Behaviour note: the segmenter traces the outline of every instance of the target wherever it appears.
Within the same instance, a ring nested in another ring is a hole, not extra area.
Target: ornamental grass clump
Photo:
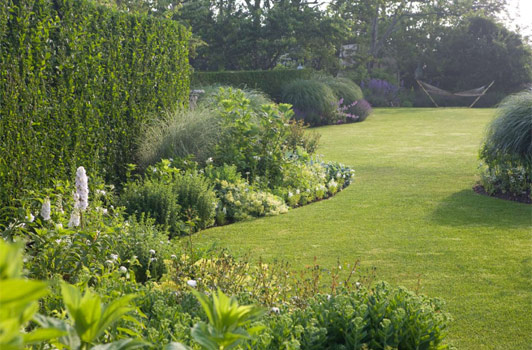
[[[332,89],[326,84],[317,80],[296,80],[284,86],[282,93],[282,102],[292,104],[296,119],[303,119],[308,124],[314,126],[328,124],[332,123],[335,116],[336,105],[338,100],[335,95]]]
[[[485,164],[481,176],[481,183],[486,191],[491,195],[499,192],[508,193],[519,196],[531,196],[532,180],[532,91],[527,91],[509,97],[502,102],[497,112],[497,116],[489,126],[485,139],[480,151],[480,158]]]
[[[161,118],[144,126],[144,131],[139,141],[138,158],[142,167],[146,168],[147,166],[155,164],[163,159],[182,158],[192,155],[197,162],[204,163],[213,154],[216,146],[220,141],[221,137],[221,124],[217,113],[214,109],[202,106],[199,106],[192,110],[177,109],[173,111],[165,113]]]
[[[363,92],[359,86],[355,83],[349,79],[345,78],[337,77],[326,77],[320,80],[330,87],[333,92],[338,99],[343,99],[344,105],[349,105],[364,98]]]

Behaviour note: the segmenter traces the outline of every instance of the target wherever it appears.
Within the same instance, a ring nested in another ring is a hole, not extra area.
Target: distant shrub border
[[[53,179],[69,179],[78,164],[111,181],[123,178],[128,164],[134,161],[136,139],[140,131],[140,122],[153,113],[176,104],[187,104],[189,91],[188,31],[176,22],[126,14],[95,5],[88,1],[7,0],[0,3],[0,127],[0,205],[9,205],[25,190],[51,186]]]
[[[246,88],[257,89],[266,93],[272,98],[278,102],[281,97],[281,93],[283,86],[297,79],[309,79],[313,76],[313,71],[308,69],[284,69],[280,70],[260,71],[233,71],[211,72],[193,72],[190,85],[196,87],[217,84],[229,85],[240,88]]]

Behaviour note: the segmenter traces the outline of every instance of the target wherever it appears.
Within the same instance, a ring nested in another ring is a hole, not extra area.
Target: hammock
[[[419,80],[417,81],[420,86],[429,97],[436,107],[439,107],[430,94],[445,96],[475,97],[477,98],[470,106],[471,109],[476,103],[488,90],[494,83],[493,80],[489,85],[485,85],[481,87],[474,89],[458,92],[454,93],[434,86]]]

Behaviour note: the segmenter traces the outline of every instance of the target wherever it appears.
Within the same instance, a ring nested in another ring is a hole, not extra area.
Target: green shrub
[[[157,179],[148,179],[134,181],[127,184],[124,189],[120,197],[121,203],[126,209],[126,213],[140,219],[146,216],[153,218],[158,225],[164,230],[168,230],[174,234],[180,232],[184,224],[182,217],[182,208],[179,204],[179,198],[177,193],[175,193],[173,184]]]
[[[183,210],[182,216],[188,225],[193,225],[193,231],[204,229],[214,224],[214,220],[216,204],[216,197],[209,181],[202,175],[198,173],[184,173],[177,177],[173,182],[174,190],[178,195],[179,203]]]
[[[0,206],[11,204],[26,189],[50,187],[53,180],[69,178],[80,164],[107,180],[123,179],[127,165],[135,159],[135,143],[141,129],[141,121],[162,109],[188,103],[189,84],[188,44],[189,32],[175,21],[132,15],[98,6],[89,1],[7,0],[0,5],[0,39],[2,50],[0,57],[0,170]]]
[[[222,136],[221,131],[221,123],[217,112],[213,109],[201,106],[192,110],[186,109],[177,109],[172,112],[168,112],[165,116],[154,121],[145,126],[144,131],[140,138],[138,156],[140,162],[143,167],[154,164],[164,159],[170,159],[185,158],[192,155],[196,161],[205,164],[206,160],[214,155],[216,146],[220,141]]]
[[[281,97],[281,92],[284,85],[298,79],[310,79],[314,71],[304,69],[300,70],[292,69],[285,70],[255,71],[234,71],[212,72],[194,72],[191,78],[191,86],[196,87],[211,85],[216,84],[232,86],[245,89],[249,88],[262,91],[270,96],[274,100],[279,101]]]
[[[498,114],[489,127],[482,147],[480,151],[480,158],[487,166],[483,169],[481,182],[488,193],[492,194],[498,192],[504,193],[509,192],[516,195],[527,194],[531,197],[532,181],[532,92],[528,91],[511,96],[502,102],[498,110]]]
[[[230,89],[219,95],[220,113],[222,120],[222,139],[216,148],[214,159],[215,165],[231,164],[235,165],[240,173],[250,180],[250,183],[258,183],[257,178],[266,186],[272,186],[278,183],[281,177],[281,167],[287,161],[285,155],[287,150],[286,140],[290,132],[288,122],[292,114],[289,106],[283,104],[277,105],[266,105],[261,107],[261,112],[257,113],[251,108],[250,103],[241,90]]]
[[[301,119],[312,126],[314,126],[333,123],[338,100],[331,89],[325,84],[316,80],[296,80],[284,86],[282,92],[282,102],[291,104],[296,118]]]
[[[127,184],[121,197],[121,202],[126,208],[128,214],[141,218],[145,215],[152,217],[162,227],[169,230],[172,235],[190,233],[200,229],[204,229],[214,223],[214,219],[216,203],[216,198],[209,181],[200,173],[193,171],[184,172],[172,166],[170,161],[164,160],[161,162],[148,168],[146,175],[143,179],[138,179]]]

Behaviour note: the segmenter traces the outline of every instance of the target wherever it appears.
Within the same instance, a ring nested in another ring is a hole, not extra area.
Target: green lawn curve
[[[337,261],[350,262],[360,259],[363,268],[377,267],[377,278],[415,290],[420,278],[422,293],[444,299],[454,319],[450,328],[448,340],[459,349],[531,349],[532,339],[532,206],[479,195],[471,190],[477,179],[478,151],[486,126],[494,116],[494,109],[463,109],[459,108],[419,109],[378,109],[363,123],[316,128],[323,135],[318,153],[325,159],[339,161],[356,169],[355,182],[333,198],[292,210],[288,214],[213,228],[193,236],[194,243],[201,245],[216,243],[237,252],[249,252],[254,256],[266,259],[283,258],[299,268],[312,263],[315,256],[322,265],[332,266]]]

